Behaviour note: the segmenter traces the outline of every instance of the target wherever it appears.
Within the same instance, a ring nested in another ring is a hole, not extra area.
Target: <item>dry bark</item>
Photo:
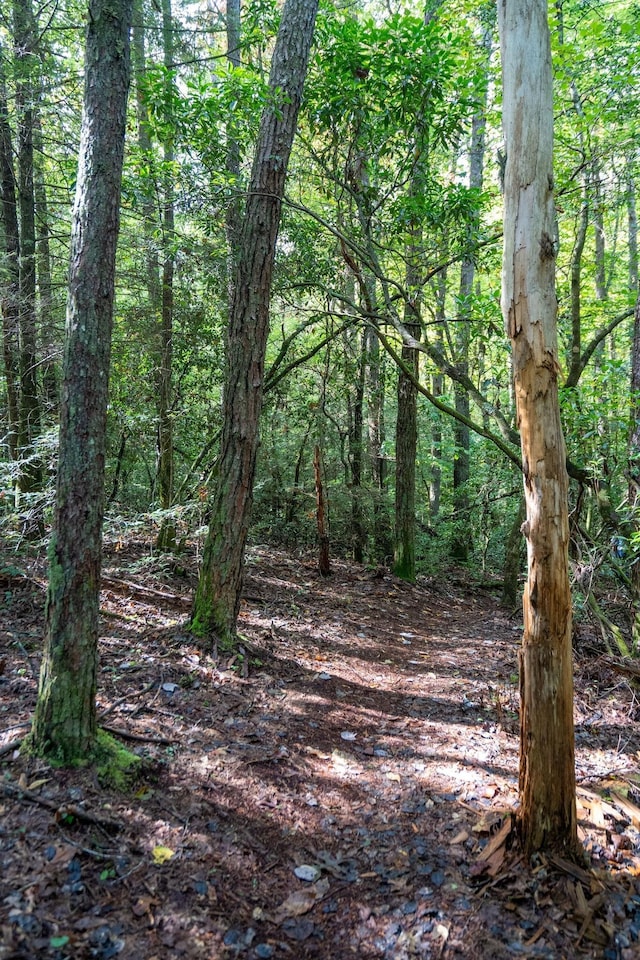
[[[54,522],[50,548],[44,655],[31,741],[34,750],[70,764],[87,758],[93,748],[96,732],[96,691],[99,594],[104,487],[105,437],[115,273],[115,259],[119,222],[120,194],[129,70],[129,35],[132,0],[90,0],[86,52],[85,94],[76,197],[73,215],[60,431],[60,447]]]
[[[529,853],[545,848],[575,852],[576,824],[571,627],[571,599],[568,574],[568,482],[565,447],[559,413],[555,275],[552,74],[546,3],[542,0],[501,0],[499,7],[503,73],[503,117],[506,151],[502,309],[512,346],[514,389],[521,442],[527,518],[522,528],[527,541],[528,576],[524,597],[524,633],[521,653],[520,808],[519,819],[524,848]]]
[[[317,11],[317,0],[286,0],[273,57],[270,79],[273,100],[263,113],[239,244],[238,266],[232,294],[227,349],[227,371],[224,395],[223,427],[216,488],[192,619],[192,629],[198,635],[233,643],[239,609],[245,549],[252,504],[261,408],[264,390],[264,362],[268,335],[271,285],[288,161],[295,133]]]

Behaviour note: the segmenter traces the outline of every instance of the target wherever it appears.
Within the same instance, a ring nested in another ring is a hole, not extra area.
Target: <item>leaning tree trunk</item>
[[[31,740],[33,750],[69,764],[88,758],[96,736],[96,694],[99,591],[103,505],[106,417],[114,291],[115,263],[129,70],[129,34],[132,0],[90,0],[86,49],[85,92],[76,196],[73,214],[66,332],[61,403],[60,442],[55,515],[49,554],[50,567],[46,609],[45,647]]]
[[[273,101],[263,113],[239,244],[239,254],[229,321],[223,427],[216,488],[211,507],[211,517],[192,617],[192,629],[196,635],[219,639],[224,643],[233,644],[240,603],[244,557],[251,510],[264,382],[264,364],[269,325],[269,310],[272,277],[288,161],[296,128],[319,0],[286,0],[274,51],[269,84]]]
[[[514,387],[521,440],[526,508],[525,532],[528,554],[528,576],[524,598],[524,632],[520,666],[521,707],[520,806],[519,820],[524,850],[529,854],[544,848],[574,852],[577,844],[576,831],[571,624],[571,599],[568,575],[568,484],[565,449],[559,411],[555,279],[552,74],[546,0],[500,0],[499,9],[503,79],[503,121],[506,151],[502,309],[512,346]]]

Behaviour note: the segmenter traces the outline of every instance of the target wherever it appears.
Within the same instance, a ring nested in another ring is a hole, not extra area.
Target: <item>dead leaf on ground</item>
[[[293,891],[277,908],[273,916],[273,922],[279,926],[286,918],[301,916],[310,911],[317,902],[325,896],[329,889],[329,878],[324,878],[315,884]]]

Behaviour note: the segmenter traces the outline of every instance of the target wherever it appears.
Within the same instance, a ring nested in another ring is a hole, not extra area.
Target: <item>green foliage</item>
[[[313,445],[322,445],[333,551],[349,553],[354,547],[354,516],[361,518],[366,556],[373,559],[375,515],[393,513],[397,371],[391,361],[380,363],[385,489],[374,484],[370,436],[372,359],[363,353],[363,330],[374,325],[401,351],[397,326],[409,302],[417,307],[419,336],[431,351],[420,355],[420,382],[451,407],[454,403],[452,370],[465,359],[472,387],[471,418],[502,436],[513,424],[508,350],[499,308],[500,254],[501,200],[496,152],[501,141],[498,66],[482,44],[493,25],[493,3],[457,0],[425,22],[421,12],[326,5],[319,16],[299,135],[292,156],[279,240],[252,536],[306,547],[315,545]],[[219,433],[230,266],[224,222],[231,203],[243,195],[261,113],[267,103],[267,73],[280,7],[274,0],[260,0],[244,8],[239,68],[225,57],[223,18],[175,3],[175,66],[164,68],[159,13],[148,4],[145,15],[148,68],[139,88],[149,111],[150,152],[137,146],[134,96],[130,104],[108,422],[106,499],[117,522],[158,522],[157,455],[158,305],[149,302],[145,271],[150,253],[174,258],[172,418],[178,500],[171,513],[184,535],[203,525],[206,503],[194,495],[211,484]],[[556,189],[559,237],[557,264],[561,366],[566,374],[575,344],[571,273],[583,203],[587,205],[587,231],[579,269],[581,350],[636,298],[629,286],[629,205],[638,182],[640,23],[635,5],[571,0],[551,10],[556,97]],[[499,570],[519,484],[513,468],[486,439],[472,438],[467,512],[460,516],[453,493],[454,434],[451,420],[422,399],[419,409],[417,548],[419,571],[434,574],[448,563],[447,546],[457,527],[475,543],[470,562]],[[75,186],[82,71],[80,4],[53,9],[40,38],[42,178],[47,187],[48,236],[51,250],[53,343],[42,341],[41,355],[61,356],[68,262],[70,210]],[[631,527],[637,521],[626,507],[630,328],[629,320],[612,330],[593,353],[576,387],[561,393],[569,456],[595,480],[606,482],[609,511]],[[56,411],[51,405],[37,451],[48,479],[42,490],[15,509],[13,493],[17,470],[3,447],[0,465],[2,532],[13,547],[23,542],[23,515],[33,510],[49,520],[54,493]],[[471,123],[487,94],[484,187],[470,187],[468,175]],[[572,502],[591,537],[609,540],[602,498],[572,489]],[[170,179],[175,194],[175,231],[169,237],[163,227],[163,185]],[[472,259],[476,270],[472,292],[460,296],[460,260]],[[353,440],[359,383],[365,383],[362,436]],[[240,174],[227,172],[227,150],[234,141],[240,150]],[[353,485],[353,464],[358,448],[362,459],[361,482]],[[432,513],[429,501],[438,487],[440,511]],[[5,51],[11,48],[7,25],[0,25]],[[6,435],[6,401],[3,393],[1,435]],[[8,65],[9,104],[16,80]],[[604,290],[594,288],[599,269],[604,277]],[[174,157],[165,161],[164,144],[172,144]],[[18,117],[9,115],[15,141]]]

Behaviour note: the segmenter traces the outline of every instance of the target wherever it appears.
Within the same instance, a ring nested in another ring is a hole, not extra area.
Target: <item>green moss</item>
[[[237,641],[237,636],[225,629],[220,629],[220,624],[224,622],[224,616],[227,612],[223,604],[217,604],[206,596],[196,595],[194,610],[190,624],[190,630],[194,637],[204,639],[216,636],[218,643],[218,649],[230,653],[236,651]]]
[[[141,758],[127,750],[113,737],[103,730],[99,729],[96,736],[96,742],[92,759],[95,764],[99,780],[103,786],[110,786],[122,791],[126,791],[136,779],[141,769]]]

